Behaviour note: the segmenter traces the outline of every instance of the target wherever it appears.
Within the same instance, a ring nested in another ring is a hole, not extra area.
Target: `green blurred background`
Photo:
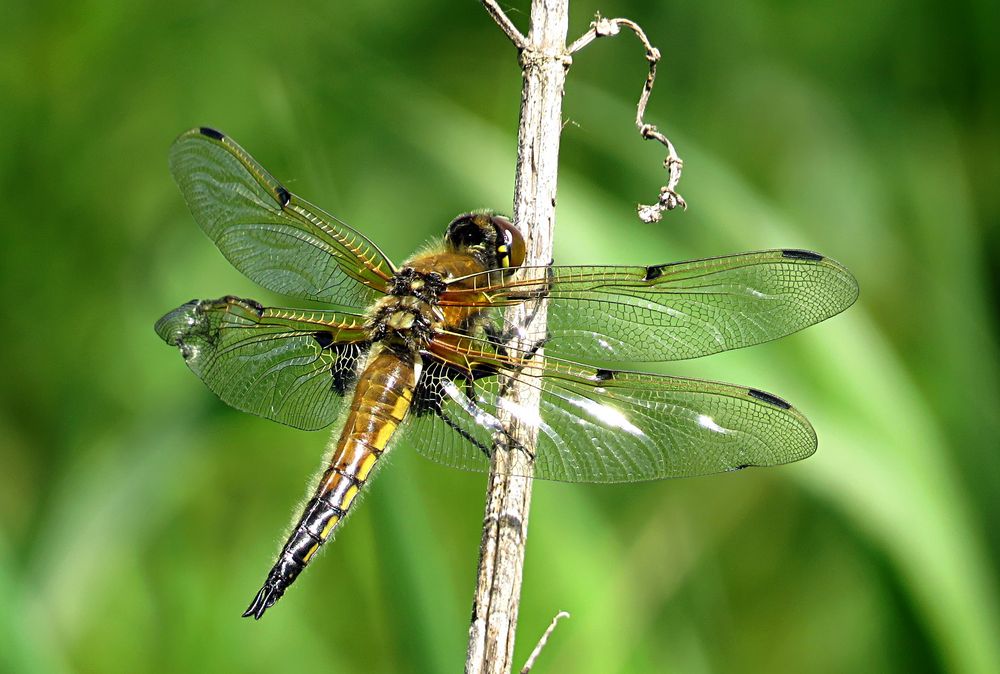
[[[478,548],[485,477],[440,469],[400,445],[335,543],[260,624],[239,617],[271,564],[285,528],[320,462],[327,434],[300,432],[232,411],[215,399],[151,330],[156,317],[188,299],[232,293],[280,303],[234,271],[195,225],[166,169],[166,150],[176,134],[194,125],[214,125],[236,138],[290,188],[355,224],[400,260],[463,209],[511,204],[520,80],[514,52],[476,2],[16,2],[5,4],[0,28],[0,180],[5,200],[0,249],[4,309],[0,419],[0,669],[11,672],[447,672],[462,666]],[[566,93],[556,248],[559,262],[655,263],[769,247],[811,247],[844,262],[861,280],[861,301],[846,314],[800,335],[741,352],[662,367],[661,371],[733,381],[773,391],[795,402],[817,426],[820,452],[801,464],[722,476],[628,486],[535,484],[516,660],[522,662],[557,609],[570,611],[537,664],[537,672],[1000,671],[1000,529],[1000,407],[997,329],[1000,120],[1000,6],[994,1],[661,2],[573,0],[570,37],[582,33],[596,10],[639,20],[665,56],[647,118],[670,135],[687,163],[681,190],[691,207],[654,226],[637,222],[632,206],[653,198],[662,179],[661,148],[640,141],[631,123],[646,67],[640,46],[628,36],[595,43],[575,58]],[[527,29],[527,1],[509,8],[514,22]]]

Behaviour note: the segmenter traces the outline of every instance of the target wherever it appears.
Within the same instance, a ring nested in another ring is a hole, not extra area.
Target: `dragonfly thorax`
[[[410,267],[405,267],[396,273],[390,283],[390,294],[377,302],[372,309],[368,323],[373,341],[385,341],[403,344],[411,349],[420,349],[429,342],[436,326],[440,325],[445,317],[438,304],[438,299],[446,286],[440,274],[419,272]]]

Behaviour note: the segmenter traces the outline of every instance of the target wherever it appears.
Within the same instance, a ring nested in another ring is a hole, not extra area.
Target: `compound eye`
[[[505,217],[498,215],[492,215],[491,220],[497,232],[497,242],[496,249],[498,262],[505,268],[517,268],[523,264],[526,254],[526,247],[523,237],[516,227]]]
[[[485,217],[475,213],[467,213],[457,217],[449,224],[446,234],[446,239],[450,244],[459,249],[469,248],[483,244],[486,238],[484,228],[488,225]]]

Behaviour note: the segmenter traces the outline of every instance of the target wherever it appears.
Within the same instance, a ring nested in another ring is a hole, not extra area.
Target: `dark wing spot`
[[[211,138],[218,141],[222,141],[224,139],[224,135],[220,132],[216,130],[209,127],[200,127],[199,132],[203,135]]]
[[[276,195],[283,209],[289,202],[291,198],[291,194],[283,187],[280,186],[276,188]]]
[[[445,388],[449,381],[463,380],[468,381],[467,374],[452,365],[434,361],[427,368],[414,389],[411,409],[418,417],[430,414],[442,415],[444,401],[448,395]]]
[[[357,379],[360,362],[370,346],[369,342],[339,344],[333,344],[330,348],[339,355],[331,367],[332,387],[337,394],[344,395]]]
[[[648,266],[646,269],[644,280],[649,281],[653,280],[659,277],[663,274],[663,269],[664,265],[657,265],[653,266]]]
[[[769,393],[756,389],[748,389],[748,395],[751,397],[783,409],[790,409],[791,405],[782,399]]]
[[[729,469],[729,471],[740,471],[750,467],[754,465],[753,464],[745,463],[744,464],[740,464]]]
[[[330,368],[332,389],[339,395],[345,395],[357,379],[360,362],[370,346],[370,342],[361,342],[339,343],[335,342],[332,333],[325,331],[318,331],[313,333],[313,337],[322,349],[328,349],[337,356]]]
[[[411,410],[414,415],[420,417],[432,414],[440,418],[444,424],[482,452],[487,459],[491,458],[492,448],[484,444],[464,428],[448,414],[444,404],[449,395],[445,388],[450,381],[458,385],[458,381],[464,381],[466,394],[470,404],[476,408],[475,393],[471,388],[471,382],[482,376],[492,376],[496,374],[495,370],[474,369],[470,378],[470,374],[450,364],[434,360],[427,368],[414,389]]]
[[[483,364],[478,364],[469,372],[450,364],[439,361],[435,361],[427,366],[414,391],[411,411],[419,417],[431,413],[441,415],[443,411],[443,404],[448,395],[445,387],[451,382],[464,387],[470,400],[474,400],[475,396],[470,387],[472,382],[482,378],[495,376],[499,373],[496,368]]]
[[[260,318],[263,314],[265,307],[253,299],[243,298],[231,295],[227,295],[215,301],[206,300],[200,303],[210,308],[220,308],[224,306],[237,305],[254,312]]]
[[[262,304],[252,299],[243,299],[242,302],[247,306],[251,308],[256,312],[259,317],[263,315],[265,308]]]
[[[606,369],[598,369],[595,373],[595,379],[599,382],[604,382],[608,381],[613,380],[616,374],[615,371]]]
[[[793,259],[817,261],[821,261],[825,258],[823,256],[812,251],[795,249],[786,249],[781,251],[784,258]]]

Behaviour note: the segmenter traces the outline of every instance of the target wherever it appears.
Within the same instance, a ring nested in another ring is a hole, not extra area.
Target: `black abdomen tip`
[[[796,249],[786,249],[781,251],[784,258],[817,261],[821,261],[825,258],[821,255],[812,251]]]
[[[283,593],[283,589],[269,578],[258,592],[247,609],[242,615],[244,617],[252,617],[256,620],[259,620],[267,609],[274,605]]]
[[[209,127],[200,127],[199,132],[203,135],[211,138],[215,140],[219,141],[223,140],[224,136],[222,133],[216,130]]]
[[[266,581],[244,613],[242,617],[252,617],[258,620],[263,616],[264,612],[276,603],[299,574],[304,567],[302,563],[288,555],[283,553],[268,575]]]

